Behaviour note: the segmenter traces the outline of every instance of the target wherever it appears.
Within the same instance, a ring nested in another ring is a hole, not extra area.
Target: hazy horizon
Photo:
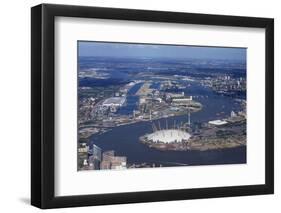
[[[148,44],[126,43],[103,42],[85,41],[78,41],[78,55],[82,57],[104,57],[127,58],[158,58],[181,59],[206,59],[229,60],[233,60],[246,61],[246,48],[230,47],[217,47],[197,46],[161,44]]]

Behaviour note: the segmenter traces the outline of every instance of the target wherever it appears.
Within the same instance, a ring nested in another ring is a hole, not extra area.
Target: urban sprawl
[[[128,82],[106,86],[79,86],[79,102],[78,121],[79,129],[78,134],[79,138],[78,145],[78,170],[119,169],[153,167],[161,167],[161,164],[151,164],[144,162],[140,164],[128,163],[126,156],[120,156],[113,150],[103,150],[93,142],[91,144],[91,136],[98,134],[103,134],[118,126],[134,124],[140,122],[147,122],[151,127],[151,132],[148,132],[139,138],[139,143],[143,143],[150,148],[165,151],[171,150],[178,151],[196,150],[201,151],[231,148],[246,145],[246,99],[239,99],[239,94],[246,93],[246,81],[245,77],[237,77],[232,75],[222,74],[218,74],[211,76],[187,76],[179,74],[171,75],[167,75],[164,73],[156,73],[152,72],[139,72]],[[193,96],[187,93],[193,82],[195,82],[204,87],[210,88],[214,93],[235,98],[241,106],[242,111],[231,111],[231,114],[220,115],[220,119],[211,120],[194,125],[192,119],[192,114],[201,111],[205,106],[200,101],[199,97]],[[92,69],[79,71],[79,79],[96,79],[105,80],[109,78],[108,73],[100,70]],[[136,107],[129,113],[120,113],[120,110],[127,105],[131,94],[136,98]],[[186,122],[177,122],[160,124],[159,119],[167,119],[176,116],[186,116]]]

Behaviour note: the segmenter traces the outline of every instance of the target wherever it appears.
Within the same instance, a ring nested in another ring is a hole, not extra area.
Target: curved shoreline
[[[217,142],[209,142],[205,143],[199,142],[191,142],[171,143],[168,144],[164,143],[152,143],[154,142],[144,140],[140,138],[140,142],[146,145],[150,148],[152,148],[161,151],[192,151],[190,150],[203,151],[214,150],[225,149],[234,148],[242,146],[246,146],[246,143],[240,142],[240,143],[232,141],[230,142],[221,142],[223,141]]]

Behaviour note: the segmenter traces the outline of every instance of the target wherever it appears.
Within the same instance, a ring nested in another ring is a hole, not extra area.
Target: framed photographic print
[[[244,17],[155,11],[43,4],[31,8],[31,43],[32,57],[31,70],[32,82],[31,199],[32,205],[42,208],[51,208],[145,202],[266,194],[272,194],[274,190],[274,52],[274,20],[269,18]]]

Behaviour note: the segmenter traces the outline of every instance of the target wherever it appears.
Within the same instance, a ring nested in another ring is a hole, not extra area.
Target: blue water
[[[117,114],[126,115],[133,114],[133,111],[138,109],[139,96],[136,96],[136,93],[140,88],[143,84],[144,83],[138,83],[132,87],[128,92],[126,97],[126,101],[125,105],[118,109]]]
[[[121,126],[115,128],[111,131],[100,135],[95,136],[92,138],[93,142],[104,150],[115,150],[118,155],[122,155],[127,156],[127,161],[130,163],[141,163],[145,162],[150,163],[158,163],[162,164],[166,166],[179,164],[177,163],[192,165],[200,165],[223,164],[229,164],[246,163],[246,147],[242,147],[231,149],[204,151],[160,151],[152,149],[138,141],[138,137],[148,132],[152,131],[151,123],[147,122],[142,122],[131,125]],[[170,118],[170,126],[173,122]]]
[[[159,82],[153,82],[150,87],[150,88],[155,89],[160,89],[160,87],[161,83]]]
[[[142,162],[161,164],[167,166],[175,166],[179,163],[189,165],[235,164],[246,163],[246,146],[230,149],[203,151],[160,151],[148,148],[147,146],[139,142],[139,137],[147,133],[152,132],[152,123],[148,121],[127,125],[117,127],[108,132],[98,135],[91,136],[91,142],[101,147],[103,151],[108,150],[115,150],[117,155],[122,155],[127,156],[128,163],[144,163]],[[242,63],[218,61],[215,63],[200,63],[200,60],[169,61],[163,60],[128,59],[97,57],[79,57],[79,70],[96,69],[108,74],[110,78],[107,83],[111,84],[110,79],[117,83],[131,81],[132,74],[153,70],[157,72],[163,71],[165,75],[174,75],[176,74],[197,77],[207,77],[214,73],[231,73],[237,77],[246,77],[246,65]],[[191,121],[193,124],[199,122],[204,122],[215,119],[224,118],[228,116],[232,110],[236,111],[240,110],[240,104],[231,97],[221,96],[195,82],[188,82],[191,86],[178,92],[184,91],[188,95],[192,95],[195,99],[203,104],[203,109],[196,113],[191,114]],[[117,113],[125,115],[131,114],[136,110],[139,99],[135,94],[142,84],[137,84],[128,91],[126,99],[126,105],[120,108]],[[158,121],[162,127],[166,125],[166,121],[171,128],[176,123],[187,122],[187,116],[178,116],[161,120],[153,122],[158,125]],[[154,82],[150,88],[160,89],[160,82]],[[83,86],[92,86],[100,79],[96,79],[96,82]],[[154,69],[146,69],[150,67]],[[102,83],[106,80],[101,81]]]
[[[121,126],[117,127],[110,131],[100,135],[95,135],[91,137],[92,142],[100,147],[104,150],[115,150],[117,154],[127,156],[127,161],[130,163],[141,163],[145,162],[150,163],[158,163],[168,166],[176,165],[179,163],[189,165],[201,165],[224,164],[233,164],[246,163],[246,147],[241,147],[221,150],[201,151],[160,151],[150,148],[139,142],[139,137],[147,133],[152,132],[152,123],[149,121],[145,122],[141,122],[129,125]],[[232,110],[237,111],[241,108],[239,103],[230,97],[218,95],[208,88],[202,86],[195,82],[192,82],[190,87],[184,90],[186,94],[199,97],[194,98],[203,104],[203,108],[201,111],[191,114],[191,122],[204,122],[215,119],[228,117]],[[187,122],[187,116],[177,116],[165,119],[161,119],[154,121],[158,126],[158,121],[162,127],[166,126],[166,120],[170,128],[174,125],[174,121],[178,125],[182,122]],[[125,112],[129,110],[128,106],[135,107],[134,103],[127,105]],[[128,97],[133,98],[136,91],[133,91]]]

